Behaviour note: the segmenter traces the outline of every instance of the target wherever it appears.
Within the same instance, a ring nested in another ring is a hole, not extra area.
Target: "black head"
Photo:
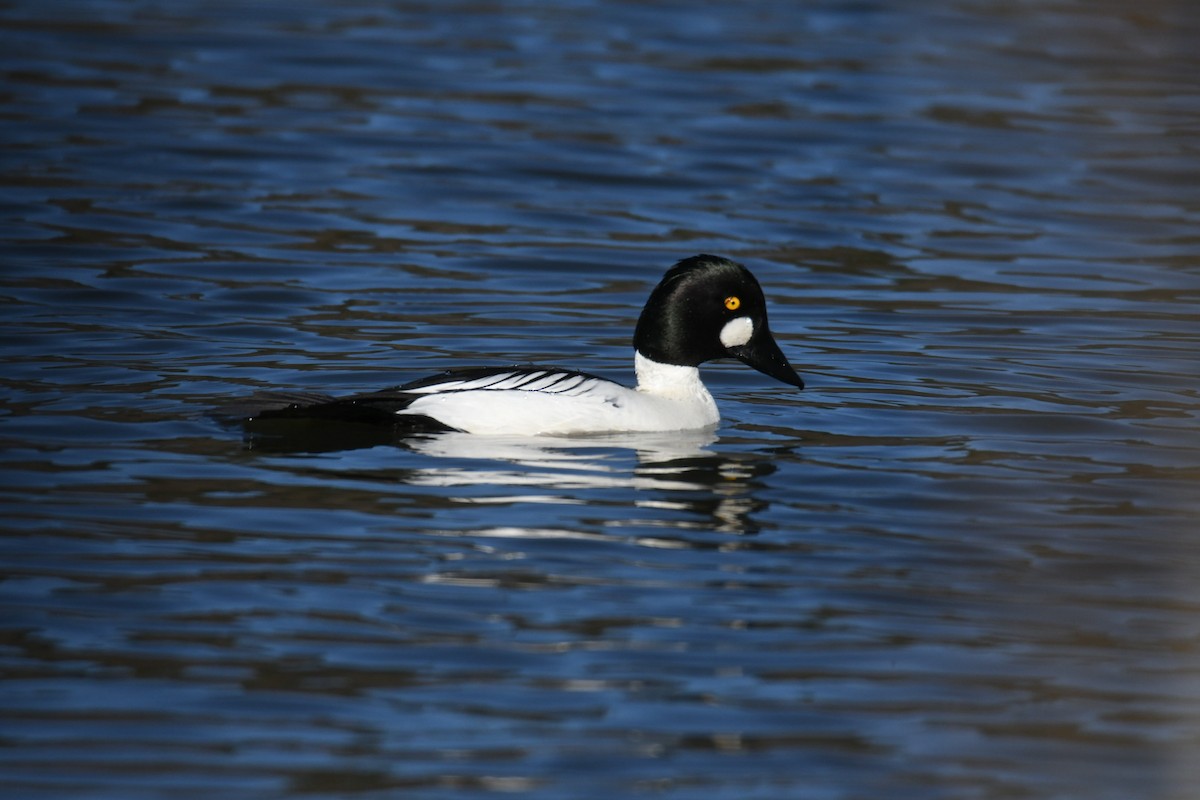
[[[790,365],[770,333],[764,295],[756,279],[744,266],[718,256],[699,255],[680,261],[669,270],[651,294],[638,321],[633,345],[643,355],[659,363],[697,367],[703,362],[724,357],[734,357],[765,374],[802,389],[803,381]]]

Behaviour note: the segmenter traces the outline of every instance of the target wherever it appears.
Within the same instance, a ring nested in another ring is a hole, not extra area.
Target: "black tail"
[[[395,413],[411,403],[412,396],[394,392],[378,392],[338,398],[312,393],[272,393],[258,395],[226,405],[218,415],[224,422],[242,426],[247,444],[253,449],[280,452],[316,452],[355,449],[383,444],[395,444],[408,435],[455,430],[430,417],[419,415],[399,415]]]
[[[264,420],[315,420],[331,422],[383,425],[395,425],[398,419],[395,412],[407,406],[409,400],[379,395],[359,395],[342,398],[313,394],[280,395],[267,405],[262,406],[245,417],[247,423]]]

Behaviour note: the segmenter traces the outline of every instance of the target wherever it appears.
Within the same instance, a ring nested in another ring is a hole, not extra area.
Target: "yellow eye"
[[[739,297],[735,296],[725,297],[724,304],[727,309],[731,311],[735,311],[741,306],[741,301]]]

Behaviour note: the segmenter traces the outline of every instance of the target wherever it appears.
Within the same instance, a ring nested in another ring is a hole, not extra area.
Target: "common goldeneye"
[[[557,435],[688,430],[710,427],[719,421],[718,407],[698,375],[700,363],[730,356],[777,380],[802,389],[803,382],[784,356],[768,328],[765,298],[757,280],[744,266],[718,256],[698,255],[676,263],[653,290],[639,318],[634,335],[636,389],[579,371],[542,366],[472,367],[454,369],[387,390],[338,398],[306,398],[279,408],[261,411],[245,420],[251,425],[266,420],[303,419],[394,424],[406,432],[457,431],[478,434]]]

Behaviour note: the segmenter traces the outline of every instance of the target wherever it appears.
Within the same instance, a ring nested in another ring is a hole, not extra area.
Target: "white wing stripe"
[[[530,372],[516,371],[500,372],[471,380],[451,378],[445,381],[405,390],[412,394],[427,395],[478,390],[496,391],[514,390],[560,394],[573,397],[585,394],[601,382],[596,378],[575,373],[537,370]]]
[[[458,390],[465,382],[461,380],[452,380],[444,383],[434,384],[412,389],[406,389],[405,392],[413,394],[427,394],[444,392]]]
[[[599,385],[600,381],[594,378],[589,378],[576,385],[562,393],[569,396],[580,396],[588,393]]]
[[[567,375],[565,376],[560,376],[558,380],[553,384],[553,391],[556,393],[565,393],[579,384],[584,381],[584,377],[580,375]]]
[[[548,389],[564,379],[565,375],[552,373],[547,376],[536,380],[532,379],[521,387],[523,390],[534,391],[540,391]]]

